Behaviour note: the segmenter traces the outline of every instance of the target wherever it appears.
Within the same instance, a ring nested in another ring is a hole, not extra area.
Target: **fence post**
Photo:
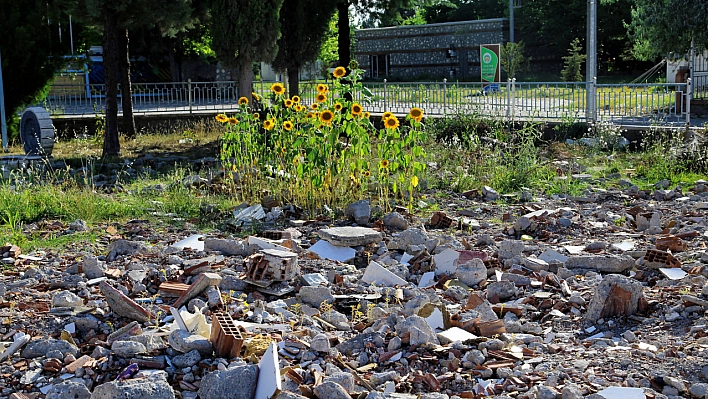
[[[510,119],[511,117],[511,79],[507,78],[507,99],[506,115],[507,119]]]
[[[516,79],[512,77],[511,84],[511,114],[512,124],[513,124],[515,117],[515,83]]]
[[[383,79],[383,111],[381,112],[386,112],[387,110],[387,79]]]
[[[443,78],[443,115],[447,115],[447,79],[445,78]]]
[[[188,97],[189,113],[192,114],[193,110],[193,106],[192,87],[192,82],[190,77],[188,80]]]
[[[685,109],[686,113],[686,122],[687,128],[690,128],[691,110],[690,112],[691,99],[693,94],[692,91],[693,90],[692,83],[692,79],[688,77],[687,81],[686,86],[686,92],[685,96],[686,100],[686,105]]]

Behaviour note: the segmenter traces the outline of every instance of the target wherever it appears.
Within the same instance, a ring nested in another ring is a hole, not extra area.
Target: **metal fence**
[[[581,82],[508,82],[489,85],[471,82],[449,82],[445,80],[438,82],[392,83],[384,81],[379,83],[365,83],[366,90],[355,93],[355,98],[371,113],[390,111],[396,114],[407,114],[412,107],[422,108],[429,117],[459,113],[475,114],[485,117],[507,118],[517,120],[560,121],[564,120],[585,121],[606,121],[626,125],[683,125],[690,121],[690,98],[691,83],[669,84],[600,84]],[[238,83],[230,81],[222,82],[185,82],[132,84],[134,114],[163,113],[179,114],[184,113],[228,112],[238,109]],[[92,115],[105,111],[105,85],[54,85],[42,104],[55,116]],[[299,88],[303,104],[312,104],[315,100],[317,82],[303,82]],[[253,91],[262,95],[269,95],[269,84],[257,82]],[[587,99],[588,85],[594,85],[595,107],[588,107]],[[593,115],[588,115],[588,109],[594,110]]]

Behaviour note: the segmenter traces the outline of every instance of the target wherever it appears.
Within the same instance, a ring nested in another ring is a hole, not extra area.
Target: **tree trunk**
[[[126,136],[133,139],[137,137],[135,122],[133,112],[132,93],[130,73],[129,48],[129,34],[127,29],[120,29],[120,62],[121,84],[121,97],[123,113],[123,129]]]
[[[169,47],[168,48],[168,52],[170,68],[171,82],[181,82],[180,70],[180,66],[177,61],[176,57],[175,46],[175,40],[171,38],[168,38]]]
[[[340,0],[337,2],[338,20],[338,47],[339,65],[348,68],[351,60],[351,42],[350,31],[349,8],[349,0]]]
[[[288,88],[289,96],[292,97],[297,95],[299,96],[299,67],[287,67],[288,83]]]
[[[118,78],[120,66],[119,51],[119,31],[117,25],[115,12],[108,9],[105,13],[103,43],[103,59],[106,94],[106,120],[104,136],[103,157],[110,156],[116,156],[120,154],[120,145],[118,131],[118,105],[117,101],[118,83]]]
[[[253,78],[252,63],[250,59],[246,59],[244,60],[240,60],[239,65],[239,90],[238,97],[246,97],[251,105],[252,101]]]

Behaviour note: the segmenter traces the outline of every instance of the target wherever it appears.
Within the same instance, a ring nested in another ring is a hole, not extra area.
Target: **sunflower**
[[[299,156],[295,156],[293,159],[292,163],[296,165],[300,162],[300,158]]]
[[[346,70],[344,67],[340,66],[340,67],[335,68],[333,72],[333,76],[337,78],[341,78],[345,76],[346,72]]]
[[[311,118],[315,115],[311,112],[308,112],[306,115],[306,118]]]
[[[297,96],[293,96],[292,99],[293,103],[300,103],[301,99],[300,97],[296,95]]]
[[[369,177],[371,175],[370,171],[367,170],[363,172],[363,173],[365,177]]]
[[[413,187],[417,187],[419,183],[418,177],[417,176],[413,176],[411,180],[411,184]]]
[[[386,128],[391,129],[395,129],[399,127],[399,123],[398,119],[394,116],[392,116],[389,118],[384,120],[384,124]]]
[[[285,87],[280,83],[275,83],[271,86],[270,90],[274,92],[277,95],[281,95],[285,94]]]
[[[290,99],[286,99],[285,102],[285,106],[288,108],[292,107],[293,103],[294,102]]]
[[[317,94],[315,100],[319,103],[325,102],[327,99],[327,98],[326,94],[322,93],[318,93],[320,94]]]
[[[363,117],[367,119],[370,118],[370,112],[366,111],[363,113]]]
[[[351,108],[351,114],[355,116],[361,116],[363,111],[363,109],[361,105],[357,103],[354,103]]]
[[[275,126],[275,120],[273,119],[267,119],[263,122],[263,126],[265,130],[272,130]]]
[[[320,113],[320,121],[327,125],[331,125],[332,122],[334,118],[334,114],[331,110],[326,110]]]
[[[249,101],[248,98],[244,97],[240,97],[238,101],[238,104],[241,105],[248,105]]]
[[[290,131],[292,130],[294,125],[293,124],[291,121],[285,121],[283,124],[283,126],[286,131]]]
[[[312,105],[311,103],[311,108],[314,110],[318,109],[319,105],[318,103],[313,103]]]
[[[321,83],[317,85],[317,92],[320,93],[327,93],[329,90],[328,86],[325,84]]]
[[[389,164],[389,161],[386,159],[385,159],[380,162],[380,167],[383,168],[388,168]]]
[[[218,122],[224,123],[228,121],[228,117],[224,114],[219,114],[215,117]]]
[[[255,101],[259,101],[261,100],[259,95],[254,92],[252,92],[252,97]]]
[[[342,107],[343,107],[341,103],[335,103],[334,108],[337,111],[341,111]]]
[[[424,113],[422,109],[415,107],[410,110],[409,114],[410,118],[419,122],[422,120],[423,116]]]
[[[299,104],[296,104],[294,108],[296,112],[300,112],[304,110],[306,108]]]
[[[239,120],[237,118],[233,117],[232,117],[228,119],[229,124],[234,125],[239,123]]]
[[[260,114],[258,113],[254,113],[253,115],[254,119],[258,120],[259,118],[260,120]]]
[[[385,120],[393,116],[394,116],[392,112],[388,111],[386,112],[384,112],[382,116],[382,119]]]

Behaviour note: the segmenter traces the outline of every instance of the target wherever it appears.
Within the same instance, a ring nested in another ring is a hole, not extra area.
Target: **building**
[[[368,29],[355,30],[356,48],[355,55],[360,67],[366,71],[365,76],[371,79],[390,79],[405,80],[430,78],[435,79],[449,78],[463,80],[480,80],[480,69],[479,48],[480,44],[501,44],[508,41],[509,23],[507,18],[494,19]]]

